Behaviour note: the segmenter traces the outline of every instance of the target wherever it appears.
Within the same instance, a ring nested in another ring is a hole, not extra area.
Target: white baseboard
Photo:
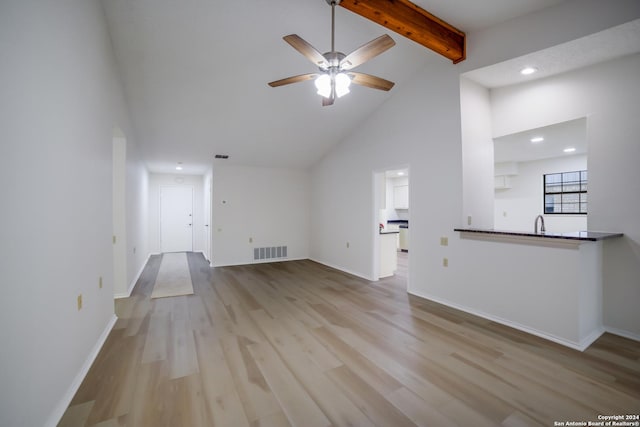
[[[343,267],[331,264],[318,260],[314,258],[309,258],[310,260],[328,267],[335,269],[366,280],[371,281],[375,281],[370,277],[368,277],[358,272],[352,271]]]
[[[295,261],[305,260],[309,258],[273,258],[271,259],[267,259],[249,262],[245,262],[229,263],[218,264],[211,262],[210,265],[212,268],[219,267],[227,267],[236,266],[249,265],[280,262]]]
[[[515,329],[556,343],[579,351],[583,351],[587,348],[606,331],[603,327],[593,331],[591,334],[579,342],[572,341],[565,338],[544,332],[519,323],[490,314],[440,298],[431,295],[418,293],[413,291],[407,291],[411,294],[429,300],[436,302],[455,309],[478,316]]]
[[[66,392],[60,400],[46,422],[44,426],[56,427],[60,421],[66,410],[92,365],[95,359],[100,351],[117,320],[117,316],[113,314],[85,361]]]
[[[126,293],[122,294],[122,293],[114,295],[114,299],[126,298],[130,297],[135,285],[139,279],[150,258],[152,254],[150,252],[142,264],[139,270],[134,278],[129,285],[127,290]]]
[[[638,334],[627,331],[612,327],[605,326],[605,332],[606,332],[626,338],[636,341],[640,342],[640,334]]]

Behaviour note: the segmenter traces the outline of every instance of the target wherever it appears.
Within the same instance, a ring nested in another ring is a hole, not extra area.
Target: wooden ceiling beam
[[[463,61],[466,57],[465,33],[457,29],[408,0],[341,0],[340,5],[349,10],[383,26],[426,47],[442,55],[456,63]]]

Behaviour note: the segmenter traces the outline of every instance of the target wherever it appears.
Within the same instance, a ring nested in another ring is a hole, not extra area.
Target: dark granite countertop
[[[455,228],[454,231],[463,232],[489,234],[513,236],[534,237],[556,239],[578,240],[583,241],[597,241],[617,237],[623,237],[622,233],[583,231],[556,233],[552,232],[538,233],[539,234],[519,231],[508,231],[489,229],[459,228]]]
[[[396,224],[400,227],[398,228],[403,228],[408,229],[409,227],[409,221],[407,220],[388,220],[387,223],[392,224]]]
[[[399,231],[381,231],[378,233],[383,234],[399,234]]]

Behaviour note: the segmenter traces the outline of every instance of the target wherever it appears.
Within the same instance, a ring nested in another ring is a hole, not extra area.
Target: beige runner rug
[[[186,253],[163,253],[161,262],[152,293],[151,298],[171,297],[173,296],[190,295],[194,293],[191,279],[189,269]]]

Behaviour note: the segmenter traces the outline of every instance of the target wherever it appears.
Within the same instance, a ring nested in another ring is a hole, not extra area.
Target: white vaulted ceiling
[[[450,61],[419,45],[340,7],[336,8],[336,49],[346,54],[381,34],[388,34],[397,42],[396,46],[357,69],[395,82],[397,86],[388,93],[356,86],[349,95],[337,100],[334,106],[323,107],[311,81],[277,88],[268,87],[267,82],[293,75],[315,71],[314,66],[282,40],[283,35],[296,33],[322,52],[330,50],[330,8],[324,0],[284,1],[238,0],[234,1],[192,0],[102,0],[135,132],[135,137],[151,172],[175,172],[176,162],[184,162],[184,173],[202,173],[211,165],[213,154],[229,154],[229,163],[250,165],[307,168],[323,156],[332,146],[345,138],[413,75],[433,61]],[[561,0],[460,0],[454,1],[418,0],[414,2],[463,31],[475,31],[523,14],[555,4]]]

